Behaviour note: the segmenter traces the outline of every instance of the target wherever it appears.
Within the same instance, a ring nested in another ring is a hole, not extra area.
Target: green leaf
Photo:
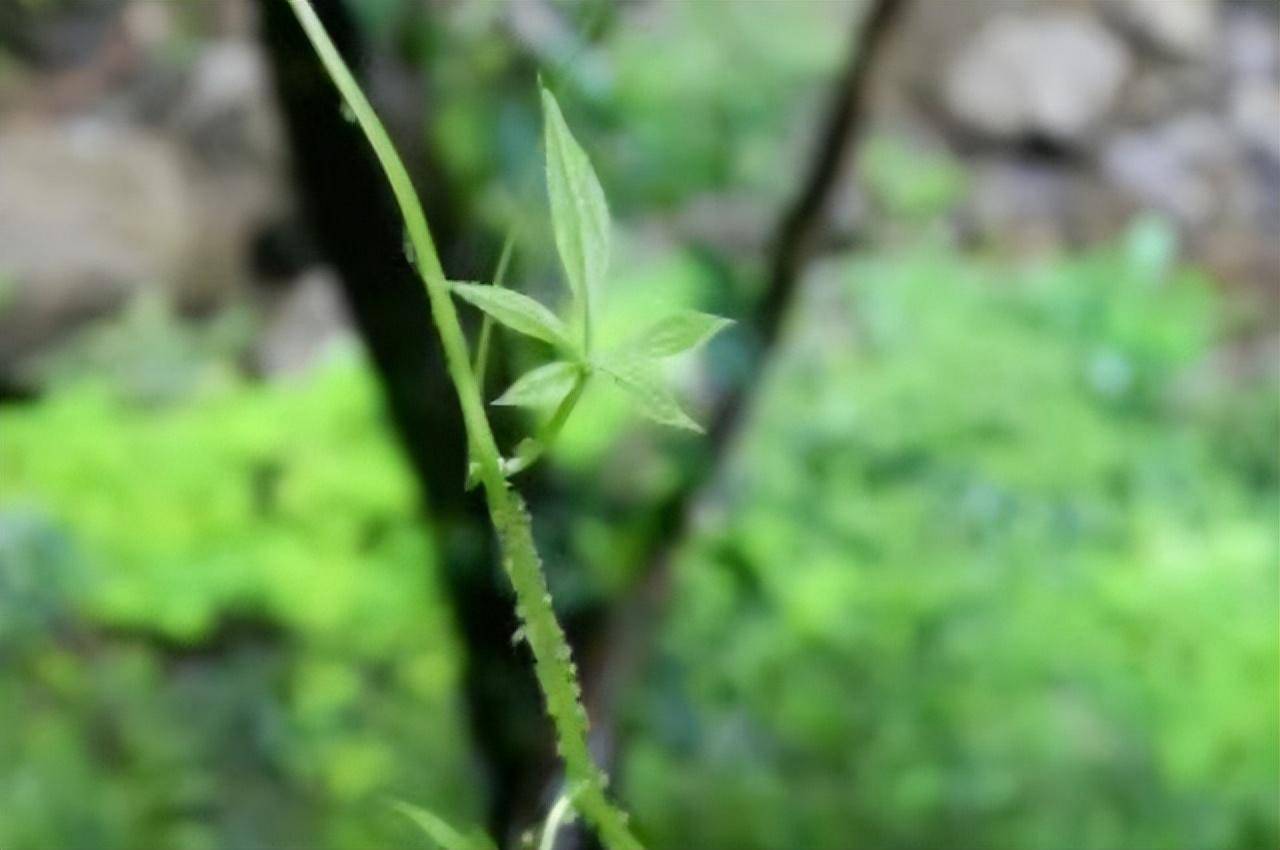
[[[445,850],[496,850],[496,845],[486,836],[477,830],[472,830],[464,834],[460,832],[434,813],[402,801],[393,800],[392,807],[409,819],[429,838]]]
[[[513,460],[518,461],[523,467],[526,466],[538,457],[545,450],[545,446],[539,440],[530,437],[526,437],[519,442],[516,447]]]
[[[519,333],[539,339],[566,350],[572,351],[576,348],[570,341],[564,324],[546,307],[529,297],[509,289],[488,285],[465,283],[452,283],[451,288],[461,298],[484,312],[503,325]]]
[[[682,311],[666,317],[644,330],[637,336],[622,346],[621,350],[631,355],[653,359],[672,356],[695,348],[705,343],[721,330],[733,323],[733,320],[695,311]]]
[[[585,303],[588,291],[602,279],[608,265],[610,249],[610,221],[604,193],[587,156],[572,136],[554,96],[544,88],[542,94],[544,114],[547,182],[555,240],[566,272],[569,286],[575,297]]]
[[[545,407],[560,403],[575,387],[582,368],[579,364],[566,361],[557,361],[532,370],[521,377],[498,398],[492,404],[499,405],[534,407]]]
[[[704,429],[683,411],[672,393],[664,387],[652,370],[652,363],[636,360],[602,363],[599,368],[612,378],[614,382],[636,405],[639,412],[647,418],[660,424],[686,429],[701,433]]]

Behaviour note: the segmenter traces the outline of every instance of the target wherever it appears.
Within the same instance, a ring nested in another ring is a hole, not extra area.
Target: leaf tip
[[[551,90],[543,84],[541,77],[539,77],[539,87],[540,97],[545,115],[549,116],[560,112],[558,102]]]

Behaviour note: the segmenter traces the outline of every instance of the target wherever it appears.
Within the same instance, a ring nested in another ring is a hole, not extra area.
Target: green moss
[[[3,707],[0,843],[6,846],[259,846],[277,844],[359,848],[403,843],[413,831],[386,813],[383,799],[390,794],[428,801],[443,811],[471,818],[478,802],[467,749],[457,704],[458,652],[434,578],[433,548],[421,529],[414,489],[380,421],[376,389],[362,365],[346,362],[296,388],[225,386],[179,407],[140,409],[97,384],[68,386],[41,404],[0,412],[0,573],[6,607],[0,649],[6,660]]]
[[[1271,390],[1258,387],[1188,396],[1184,376],[1205,357],[1218,331],[1215,298],[1193,274],[1150,275],[1149,254],[1107,250],[1023,273],[918,248],[914,253],[832,263],[810,283],[811,305],[795,318],[796,334],[772,369],[756,421],[734,464],[717,526],[700,536],[681,563],[664,653],[635,716],[642,729],[622,779],[639,822],[658,846],[736,848],[956,847],[1098,848],[1180,846],[1247,849],[1277,844],[1277,668],[1276,407]]]

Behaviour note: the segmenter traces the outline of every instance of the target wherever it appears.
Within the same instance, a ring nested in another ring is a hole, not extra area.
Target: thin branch
[[[776,343],[782,321],[794,296],[814,246],[825,227],[828,210],[866,128],[873,74],[895,23],[899,18],[906,0],[873,0],[868,11],[859,20],[851,41],[849,58],[832,94],[815,154],[801,189],[781,219],[774,241],[767,286],[752,322],[758,340],[757,366],[766,361]],[[737,429],[739,416],[757,392],[758,382],[752,381],[741,385],[720,403],[709,430],[713,454],[718,460]],[[759,367],[749,373],[759,376]]]
[[[720,401],[712,418],[706,456],[689,485],[658,508],[658,531],[637,587],[621,595],[609,617],[602,648],[593,656],[586,697],[593,717],[598,718],[592,741],[597,757],[610,769],[616,763],[620,746],[614,724],[619,693],[641,673],[669,596],[672,548],[684,537],[690,508],[700,500],[708,482],[715,479],[739,431],[743,415],[758,392],[763,367],[776,346],[782,322],[794,297],[813,249],[826,223],[827,211],[866,128],[872,73],[879,66],[889,37],[906,4],[905,0],[873,0],[867,12],[859,18],[850,46],[850,56],[832,94],[817,148],[800,190],[779,221],[773,245],[766,292],[747,324],[758,338],[752,367],[744,371],[754,379],[740,384]]]

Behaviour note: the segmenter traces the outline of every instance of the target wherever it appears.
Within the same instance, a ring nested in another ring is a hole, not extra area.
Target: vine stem
[[[579,787],[574,807],[593,825],[609,850],[641,850],[641,845],[631,833],[625,816],[605,795],[606,779],[588,750],[587,721],[571,651],[555,613],[533,537],[531,519],[522,499],[509,486],[502,471],[500,455],[469,360],[467,344],[424,212],[405,167],[374,110],[338,52],[308,0],[287,0],[343,99],[361,127],[387,177],[403,218],[419,275],[424,280],[435,324],[443,345],[447,369],[457,393],[468,435],[474,450],[489,512],[499,540],[503,566],[515,590],[517,612],[534,657],[536,675],[555,729],[557,745],[569,783]]]
[[[482,323],[473,370],[479,395],[483,398],[490,340],[493,328],[493,318],[486,312],[482,319]],[[491,285],[499,287],[504,286],[506,273],[516,240],[517,229],[515,225],[510,227],[502,248]]]

